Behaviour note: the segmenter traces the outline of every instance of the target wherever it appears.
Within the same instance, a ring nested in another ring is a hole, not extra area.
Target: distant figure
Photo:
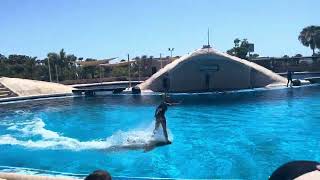
[[[97,170],[93,172],[87,176],[84,180],[112,180],[112,178],[110,174],[106,171],[101,170]]]
[[[290,88],[292,85],[292,78],[293,72],[292,71],[288,71],[287,74],[287,81],[288,79],[287,84],[287,88],[289,84],[290,82]]]

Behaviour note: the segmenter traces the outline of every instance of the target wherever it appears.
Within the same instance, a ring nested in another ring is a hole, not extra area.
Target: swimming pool
[[[85,174],[97,169],[107,169],[113,176],[177,178],[229,178],[252,179],[267,179],[274,169],[287,161],[300,159],[320,161],[320,86],[315,86],[301,88],[210,94],[180,94],[171,96],[178,101],[183,101],[180,105],[169,107],[167,118],[172,144],[156,148],[148,152],[141,150],[108,150],[109,146],[125,144],[128,138],[142,140],[152,134],[154,110],[161,100],[160,96],[153,95],[141,96],[117,95],[94,97],[61,98],[50,100],[42,100],[14,103],[0,104],[0,165],[5,166],[32,168],[72,173]]]

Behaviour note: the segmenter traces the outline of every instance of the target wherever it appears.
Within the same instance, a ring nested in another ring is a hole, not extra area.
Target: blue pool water
[[[86,174],[97,169],[107,169],[113,176],[179,178],[229,178],[252,179],[266,179],[275,168],[286,162],[299,159],[310,160],[320,160],[320,86],[301,88],[213,94],[179,94],[171,97],[178,101],[183,101],[180,105],[169,107],[167,118],[172,144],[156,148],[148,152],[142,150],[110,149],[110,147],[127,145],[132,141],[136,143],[143,143],[149,140],[152,132],[155,108],[161,102],[161,97],[154,95],[140,96],[116,95],[112,96],[90,97],[64,98],[49,100],[41,100],[16,103],[0,104],[0,166],[6,166],[41,169],[46,170],[82,174]]]

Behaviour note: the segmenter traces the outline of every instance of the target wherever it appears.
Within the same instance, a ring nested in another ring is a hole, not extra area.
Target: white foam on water
[[[0,119],[0,126],[11,126],[13,125],[17,123],[15,122],[13,122],[12,119],[11,119],[7,117],[6,117],[2,119]],[[20,117],[20,116],[24,116],[24,117],[29,115],[33,115],[32,114],[30,111],[24,110],[16,110],[15,112],[14,110],[14,115],[16,115]]]
[[[56,132],[45,129],[45,123],[40,118],[36,118],[32,121],[29,121],[21,123],[17,123],[7,128],[9,130],[18,131],[22,133],[22,135],[27,136],[31,136],[40,135],[45,139],[55,138],[59,138],[59,134]]]
[[[151,124],[146,128],[135,129],[127,132],[122,131],[118,131],[111,136],[105,139],[97,139],[89,141],[80,141],[74,138],[64,136],[60,133],[46,129],[45,124],[42,119],[38,118],[34,118],[33,120],[20,123],[10,124],[7,130],[15,132],[19,132],[18,133],[20,137],[17,137],[12,134],[7,134],[0,136],[0,145],[17,145],[22,146],[27,148],[40,149],[64,149],[76,151],[94,149],[107,149],[113,147],[121,147],[128,146],[132,145],[137,147],[141,146],[141,148],[152,141],[165,141],[161,128],[154,136],[152,131],[153,129],[153,124]],[[38,140],[34,140],[35,135],[42,137]]]

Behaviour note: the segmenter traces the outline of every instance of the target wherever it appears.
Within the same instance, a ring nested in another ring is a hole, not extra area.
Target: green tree
[[[259,54],[255,53],[254,54],[250,54],[249,58],[258,58],[259,56]]]
[[[57,80],[61,81],[69,79],[76,79],[77,77],[77,70],[76,65],[77,57],[72,54],[65,54],[67,53],[63,50],[65,49],[61,49],[59,53],[53,53],[55,52],[48,53],[48,55],[47,56],[50,62],[51,71],[52,75],[56,77]]]
[[[8,72],[8,67],[6,61],[7,63],[7,57],[1,54],[0,55],[0,76],[6,76]]]
[[[113,68],[111,73],[113,77],[114,76],[115,77],[128,76],[128,67],[126,66],[118,66],[120,67],[115,67]]]
[[[48,73],[51,74],[51,78],[52,80],[54,79],[58,79],[58,72],[56,72],[57,68],[55,68],[59,63],[59,55],[56,53],[52,52],[47,54],[47,59]],[[54,78],[55,77],[57,78]]]
[[[236,38],[234,41],[235,46],[233,47],[239,47],[239,43],[242,41],[240,39]]]
[[[236,38],[234,41],[234,47],[231,49],[227,51],[227,53],[233,56],[235,56],[243,59],[254,58],[258,57],[260,55],[256,54],[248,56],[249,50],[249,44],[250,44],[247,39],[243,39],[242,42],[240,39]]]
[[[4,76],[14,77],[21,78],[27,78],[31,79],[33,78],[33,74],[34,68],[36,64],[36,57],[32,57],[24,55],[20,55],[12,54],[14,55],[9,55],[8,58],[3,61],[2,62],[5,67],[4,70]]]
[[[298,38],[299,40],[304,46],[309,47],[312,49],[313,55],[315,55],[315,48],[320,49],[320,26],[312,26],[314,25],[303,28],[303,29],[300,33]]]
[[[82,77],[87,78],[89,77],[93,79],[93,78],[97,77],[95,75],[99,73],[98,68],[95,66],[86,66],[81,70],[83,70],[82,73]],[[96,59],[88,58],[84,61],[97,61]]]

